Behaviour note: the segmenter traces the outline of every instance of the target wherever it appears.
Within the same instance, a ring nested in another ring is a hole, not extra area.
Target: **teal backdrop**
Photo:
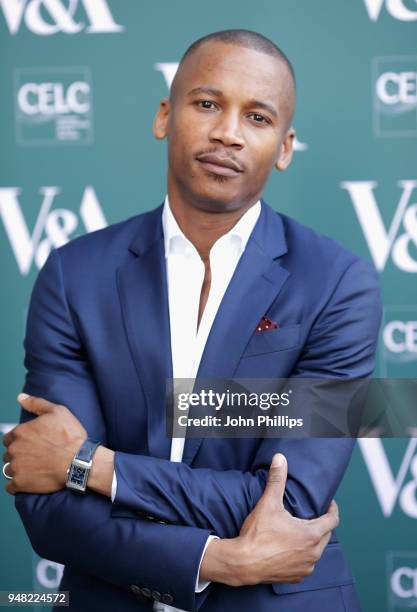
[[[165,195],[166,147],[152,138],[151,123],[160,99],[165,96],[179,58],[192,41],[212,31],[229,28],[246,28],[260,31],[281,46],[294,64],[298,85],[298,100],[294,123],[297,133],[297,148],[291,167],[284,173],[272,174],[264,195],[273,207],[332,237],[360,255],[373,261],[379,270],[384,304],[384,317],[378,355],[377,373],[384,377],[417,377],[417,0],[257,0],[211,0],[210,4],[187,0],[147,2],[135,0],[0,0],[0,240],[2,297],[0,306],[1,370],[0,432],[6,432],[19,418],[15,399],[24,378],[22,339],[27,308],[33,282],[50,249],[79,235],[157,206]],[[417,438],[390,440],[369,439],[360,441],[337,497],[341,510],[340,534],[355,574],[364,611],[377,612],[417,609]],[[61,567],[34,555],[10,497],[0,490],[0,590],[50,590],[57,586]]]

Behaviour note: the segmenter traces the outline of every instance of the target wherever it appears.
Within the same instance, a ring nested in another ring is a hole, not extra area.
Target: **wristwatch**
[[[87,481],[92,465],[92,460],[94,453],[101,442],[87,438],[83,443],[78,451],[72,460],[67,472],[66,487],[81,493],[85,493],[87,486]]]

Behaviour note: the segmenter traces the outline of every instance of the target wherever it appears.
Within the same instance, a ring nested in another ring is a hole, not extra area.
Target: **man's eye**
[[[257,113],[252,113],[251,115],[254,120],[259,123],[265,122],[268,123],[267,119],[263,116]]]
[[[215,106],[213,102],[206,100],[202,100],[204,101],[199,101],[197,104],[201,107],[207,109],[211,109],[215,108]]]

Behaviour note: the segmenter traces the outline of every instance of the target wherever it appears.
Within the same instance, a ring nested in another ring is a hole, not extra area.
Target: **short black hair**
[[[292,64],[284,52],[277,45],[264,35],[254,31],[243,29],[227,29],[229,30],[218,31],[207,35],[200,38],[191,44],[185,52],[180,60],[180,64],[203,44],[207,42],[222,42],[228,44],[233,44],[242,46],[251,49],[276,57],[285,63],[288,69],[292,78],[294,89],[296,88],[296,83],[295,72]]]

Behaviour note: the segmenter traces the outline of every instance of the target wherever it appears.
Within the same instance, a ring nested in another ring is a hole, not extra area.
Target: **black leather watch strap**
[[[95,451],[102,442],[94,440],[87,438],[83,443],[77,453],[75,459],[87,462],[91,461]]]

